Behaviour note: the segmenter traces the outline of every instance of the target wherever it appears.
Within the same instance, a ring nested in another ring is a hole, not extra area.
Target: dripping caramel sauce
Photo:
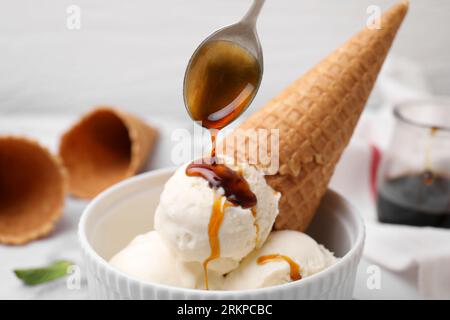
[[[249,52],[240,46],[228,41],[212,41],[201,48],[194,54],[186,73],[184,90],[185,94],[185,103],[188,111],[194,121],[199,121],[201,125],[209,130],[211,136],[212,148],[210,157],[197,162],[192,162],[186,169],[186,175],[200,177],[206,180],[211,188],[215,191],[213,206],[208,227],[209,242],[211,251],[209,256],[203,263],[206,290],[209,288],[207,267],[209,262],[220,257],[220,249],[219,232],[224,216],[225,208],[232,206],[240,206],[245,209],[252,209],[252,213],[255,218],[256,240],[259,236],[259,227],[256,223],[256,197],[241,172],[237,172],[223,164],[220,164],[216,156],[216,140],[218,131],[237,118],[249,105],[256,93],[261,76],[260,66],[256,58]],[[225,191],[222,196],[216,191],[221,188]]]
[[[430,134],[431,136],[435,136],[438,132],[440,128],[436,126],[432,126],[430,129]]]
[[[252,214],[254,218],[255,234],[256,234],[255,239],[255,245],[258,245],[259,239],[260,228],[258,223],[256,221],[257,213],[256,206],[253,206],[251,209]]]
[[[257,200],[256,196],[251,190],[249,185],[241,173],[233,170],[224,164],[219,164],[216,155],[216,144],[217,130],[210,130],[212,146],[212,150],[209,158],[205,158],[200,162],[193,162],[188,165],[186,169],[186,175],[200,177],[206,180],[211,188],[215,190],[214,195],[213,207],[208,226],[208,233],[210,248],[210,255],[203,263],[205,282],[205,289],[209,290],[208,271],[208,265],[211,261],[220,257],[220,247],[219,232],[224,216],[225,208],[232,206],[240,206],[245,209],[252,209],[252,215],[256,218],[256,207]],[[259,226],[255,223],[257,241],[259,236]],[[216,190],[220,188],[224,189],[224,195],[220,195]]]
[[[433,184],[435,175],[434,175],[432,163],[431,148],[430,144],[431,142],[430,141],[426,144],[425,149],[425,169],[423,173],[423,180],[424,184],[429,185]],[[429,129],[429,133],[430,139],[433,139],[439,131],[439,127],[434,126]]]
[[[270,255],[259,256],[257,260],[257,264],[261,265],[267,263],[267,262],[280,261],[284,261],[288,263],[290,267],[290,279],[294,281],[299,280],[302,278],[300,272],[300,268],[299,264],[298,264],[289,257],[284,255],[278,254],[268,254]]]
[[[256,205],[256,196],[251,190],[246,180],[241,175],[225,165],[214,162],[211,162],[207,159],[201,163],[190,163],[186,169],[186,174],[189,176],[195,176],[200,177],[206,180],[212,189],[217,189],[222,188],[224,191],[224,195],[228,201],[237,206],[240,206],[245,209],[251,208]]]
[[[208,227],[208,232],[210,248],[211,250],[210,255],[203,263],[204,275],[205,287],[207,291],[209,289],[208,272],[208,266],[209,262],[220,257],[220,248],[219,231],[224,217],[224,213],[226,208],[232,205],[230,202],[224,201],[224,197],[215,192],[214,195],[214,199],[212,211]]]
[[[240,173],[235,171],[223,164],[219,164],[214,156],[208,159],[203,159],[202,163],[191,162],[186,169],[186,175],[201,177],[206,180],[211,188],[215,190],[214,195],[213,207],[208,226],[208,233],[210,248],[210,255],[203,263],[206,290],[209,290],[208,273],[208,265],[211,261],[220,257],[220,244],[219,235],[220,227],[223,221],[225,209],[231,206],[240,206],[245,209],[251,208],[253,217],[256,217],[256,210],[255,208],[257,200],[255,194],[251,191],[247,182]],[[224,195],[220,195],[217,190],[221,187],[224,191]],[[259,227],[255,221],[255,225],[257,232],[257,239],[259,235]]]

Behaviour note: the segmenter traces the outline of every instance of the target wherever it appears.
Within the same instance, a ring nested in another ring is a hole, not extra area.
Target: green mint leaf
[[[46,267],[25,269],[18,269],[14,270],[15,275],[20,279],[27,285],[37,285],[41,284],[58,279],[67,275],[68,268],[74,264],[70,261],[60,260],[62,261],[57,261]]]

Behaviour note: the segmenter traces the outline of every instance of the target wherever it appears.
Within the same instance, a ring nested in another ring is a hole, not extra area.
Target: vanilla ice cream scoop
[[[223,217],[218,230],[218,236],[220,248],[219,257],[211,260],[208,264],[208,269],[219,273],[224,274],[238,267],[239,261],[256,248],[260,248],[269,235],[278,212],[278,202],[281,195],[274,191],[265,181],[264,174],[257,169],[247,164],[242,163],[237,165],[226,164],[232,169],[239,173],[246,181],[257,200],[255,208],[244,208],[238,205],[225,205],[224,189],[220,188],[216,189],[212,188],[204,178],[186,175],[187,164],[179,168],[167,182],[161,195],[159,204],[155,214],[155,229],[182,261],[203,263],[209,258],[212,251],[211,246],[211,239],[208,228],[211,221],[213,207],[218,196],[222,196],[220,205],[223,209]]]
[[[303,233],[296,231],[282,230],[284,231],[275,231],[271,233],[263,247],[253,252],[245,258],[237,269],[229,273],[225,278],[224,290],[237,290],[261,288],[286,283],[310,276],[323,270],[335,263],[337,260],[332,253],[309,236]]]
[[[201,264],[195,263],[187,263],[179,260],[173,252],[172,253],[156,231],[152,231],[146,234],[139,235],[135,238],[123,249],[114,256],[110,261],[111,265],[121,271],[129,275],[144,281],[181,287],[195,289],[204,289],[205,285],[203,271]],[[219,289],[222,287],[223,277],[215,273],[211,272],[209,275],[209,285],[211,289]]]

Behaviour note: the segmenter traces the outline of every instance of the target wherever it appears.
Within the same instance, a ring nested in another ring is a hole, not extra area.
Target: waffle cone
[[[23,244],[37,238],[47,235],[53,228],[56,222],[60,219],[63,210],[66,187],[66,173],[60,160],[36,142],[23,137],[3,136],[0,139],[0,243],[11,244]]]
[[[110,186],[122,180],[135,174],[145,166],[157,138],[157,131],[139,119],[127,113],[111,107],[99,107],[86,115],[63,135],[61,139],[59,153],[69,174],[69,190],[72,194],[81,198],[91,198]]]
[[[279,165],[276,174],[266,176],[267,183],[282,194],[279,206],[279,214],[275,223],[275,229],[291,229],[303,231],[307,228],[326,190],[336,164],[349,141],[362,111],[373,87],[380,69],[408,9],[407,1],[394,6],[381,17],[381,29],[370,29],[366,28],[352,38],[288,87],[261,109],[244,121],[238,129],[266,129],[270,137],[270,129],[279,129]],[[247,136],[239,141],[236,136],[243,133],[236,130],[225,139],[226,147],[223,152],[242,161],[248,161],[250,153],[256,151],[251,147],[259,144],[254,136]],[[268,153],[275,152],[269,146]]]

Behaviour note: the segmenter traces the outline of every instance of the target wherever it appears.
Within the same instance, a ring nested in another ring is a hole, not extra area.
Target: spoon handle
[[[265,0],[254,0],[252,5],[244,17],[242,18],[241,23],[243,23],[248,24],[253,26],[255,25],[260,12],[265,2]]]

